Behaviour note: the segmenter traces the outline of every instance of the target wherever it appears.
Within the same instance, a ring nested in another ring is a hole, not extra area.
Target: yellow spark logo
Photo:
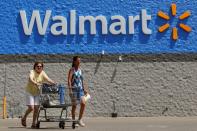
[[[177,40],[178,38],[178,29],[175,27],[173,27],[172,32],[172,38],[173,40]],[[165,19],[166,20],[170,20],[170,17],[165,13],[161,11],[159,11],[157,15],[161,18]],[[185,11],[180,17],[179,15],[179,20],[183,20],[187,18],[191,15],[190,11]],[[189,27],[189,26],[182,23],[180,23],[179,26],[181,28],[185,31],[189,33],[190,31],[191,33],[191,27]],[[169,28],[171,26],[167,23],[159,27],[158,31],[162,33],[163,32]],[[171,4],[171,10],[172,16],[176,16],[177,9],[176,8],[176,4]]]

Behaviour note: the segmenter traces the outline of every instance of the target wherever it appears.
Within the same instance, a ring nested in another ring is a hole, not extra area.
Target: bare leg
[[[36,121],[38,116],[39,105],[35,105],[34,108],[33,116],[33,120],[32,125],[36,125]]]
[[[29,114],[34,110],[34,107],[30,105],[28,105],[28,109],[26,110],[25,114],[22,118],[22,125],[25,126],[26,126],[26,119]]]
[[[83,116],[85,108],[85,101],[83,96],[81,102],[81,103],[79,116],[79,120],[81,120]]]
[[[75,120],[75,113],[77,105],[76,106],[76,101],[74,97],[75,96],[71,96],[72,107],[71,111],[72,115],[72,120]]]
[[[72,107],[72,120],[75,120],[75,114],[76,108],[76,104],[73,104]]]
[[[28,105],[28,109],[26,111],[24,117],[23,115],[23,119],[26,119],[29,114],[34,110],[34,106]]]

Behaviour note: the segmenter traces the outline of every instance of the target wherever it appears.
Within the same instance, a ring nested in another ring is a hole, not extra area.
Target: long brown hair
[[[77,59],[81,57],[77,56],[74,56],[73,58],[72,67],[76,66],[75,65],[75,63],[74,65],[75,61],[77,61]]]

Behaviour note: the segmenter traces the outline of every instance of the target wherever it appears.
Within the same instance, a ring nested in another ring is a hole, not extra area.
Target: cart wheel
[[[37,122],[36,127],[38,130],[40,127],[40,122]]]
[[[76,125],[75,121],[74,123],[73,121],[72,128],[73,129],[75,129]]]

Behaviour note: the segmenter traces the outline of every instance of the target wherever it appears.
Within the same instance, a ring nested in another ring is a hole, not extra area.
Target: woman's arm
[[[71,98],[73,97],[72,94],[72,79],[73,71],[74,70],[70,69],[68,75],[68,84],[69,94]]]
[[[43,76],[46,81],[51,84],[56,84],[53,80],[49,78],[47,74],[43,71]]]
[[[30,71],[29,78],[29,79],[33,84],[38,85],[40,84],[38,83],[34,80],[34,75],[33,71]]]
[[[88,88],[86,82],[84,81],[84,77],[82,77],[82,84],[84,92],[86,95],[88,92]]]
[[[86,94],[88,93],[88,89],[87,84],[83,81],[85,80],[82,80],[82,84],[84,91],[85,95]]]
[[[73,74],[72,69],[70,69],[68,75],[68,86],[70,90],[72,87],[72,72]]]

